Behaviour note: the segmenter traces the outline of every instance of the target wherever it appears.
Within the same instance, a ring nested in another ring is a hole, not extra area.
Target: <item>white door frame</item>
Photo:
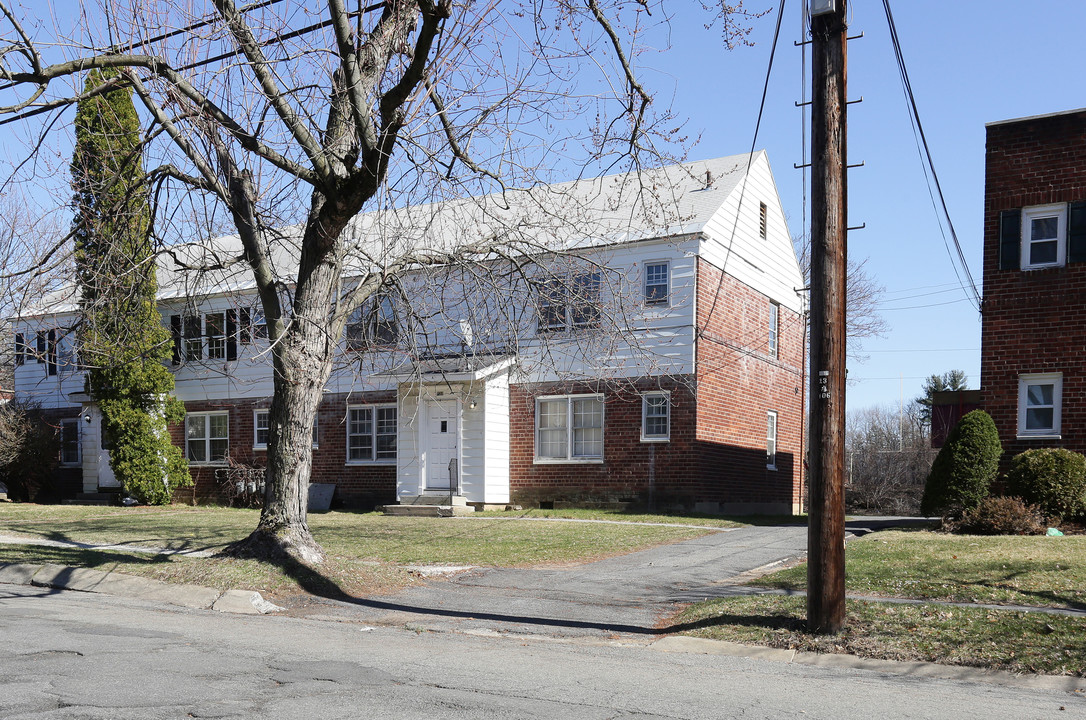
[[[428,488],[430,458],[431,421],[435,418],[442,415],[451,414],[455,422],[456,426],[454,430],[456,445],[457,475],[457,485],[461,485],[463,468],[462,457],[462,406],[460,398],[455,395],[438,397],[427,397],[422,401],[425,407],[423,415],[425,421],[420,429],[419,445],[421,449],[420,476],[420,492],[448,492],[450,488]],[[448,408],[447,412],[441,408]]]

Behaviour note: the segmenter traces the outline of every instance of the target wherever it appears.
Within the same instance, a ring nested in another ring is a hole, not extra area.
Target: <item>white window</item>
[[[665,305],[669,303],[670,285],[670,267],[667,261],[645,263],[644,269],[644,301],[646,305]]]
[[[660,442],[669,440],[670,426],[670,401],[669,394],[665,392],[653,392],[642,395],[642,425],[641,438],[642,442]]]
[[[1019,376],[1018,431],[1018,437],[1059,437],[1061,429],[1062,373],[1045,373],[1043,374],[1024,374]]]
[[[346,344],[348,350],[362,351],[376,347],[396,345],[399,338],[399,329],[395,304],[393,298],[388,295],[381,295],[366,302],[352,312],[346,327]]]
[[[187,458],[193,464],[207,463],[219,463],[225,461],[229,450],[229,422],[227,413],[190,413],[185,417]]]
[[[768,353],[771,357],[775,358],[779,357],[779,328],[780,306],[775,302],[771,301],[769,305],[768,345]]]
[[[227,312],[213,312],[202,315],[188,315],[181,317],[174,316],[173,320],[176,333],[181,335],[176,341],[179,345],[178,359],[187,362],[199,361],[205,358],[215,360],[236,359],[236,345],[233,335],[236,322],[236,311],[231,310]]]
[[[538,398],[536,406],[536,460],[546,462],[587,462],[603,460],[603,424],[604,408],[602,395],[572,395]]]
[[[1022,215],[1021,269],[1031,269],[1064,265],[1066,256],[1067,207],[1065,203],[1023,208]]]
[[[64,419],[60,421],[60,433],[61,449],[60,461],[62,465],[77,465],[81,463],[80,422],[78,418]]]
[[[537,293],[538,333],[547,333],[598,326],[601,315],[601,299],[602,277],[601,272],[588,272],[572,275],[566,279],[558,278],[550,278],[538,284]]]
[[[767,469],[776,470],[777,430],[777,424],[778,416],[776,411],[769,411],[767,414],[767,441],[766,445],[767,453]]]
[[[266,321],[263,308],[258,306],[240,309],[240,342],[245,345],[253,344],[259,339],[267,339],[268,335]]]
[[[389,406],[353,406],[348,408],[347,437],[347,462],[394,461],[397,456],[397,409],[395,405]]]
[[[253,449],[258,450],[267,449],[270,436],[270,411],[267,409],[254,410],[254,440]],[[315,417],[312,430],[312,448],[318,448],[318,428],[317,419]]]

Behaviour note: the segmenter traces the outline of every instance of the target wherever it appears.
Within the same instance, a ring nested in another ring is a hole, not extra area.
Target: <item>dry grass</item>
[[[846,653],[862,657],[906,661],[921,661],[997,669],[1019,673],[1037,673],[1086,677],[1086,618],[1023,612],[929,605],[906,605],[875,602],[847,601],[847,626],[836,636],[814,635],[805,630],[805,598],[764,595],[711,601],[695,604],[673,619],[672,630],[684,634],[748,644],[825,653]]]

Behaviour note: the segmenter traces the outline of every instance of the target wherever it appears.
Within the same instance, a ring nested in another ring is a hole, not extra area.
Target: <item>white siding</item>
[[[510,499],[509,398],[509,386],[508,375],[504,373],[486,382],[484,407],[485,411],[485,436],[486,446],[485,469],[485,487],[484,502],[494,504],[508,503]]]
[[[720,208],[706,224],[703,231],[705,238],[699,251],[705,259],[731,276],[793,311],[803,312],[801,295],[796,292],[805,285],[797,261],[766,153],[756,153],[746,184],[740,182]],[[759,232],[759,203],[767,204],[767,238],[761,239]]]

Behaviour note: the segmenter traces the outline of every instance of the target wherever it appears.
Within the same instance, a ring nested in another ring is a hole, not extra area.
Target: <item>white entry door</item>
[[[455,481],[459,474],[459,461],[458,448],[459,440],[458,403],[456,400],[432,401],[428,403],[427,441],[425,471],[426,490],[448,490],[457,486]]]
[[[96,456],[98,484],[98,489],[118,488],[122,486],[116,478],[111,465],[108,439],[105,434],[101,414],[95,406],[92,414],[96,438],[93,444],[92,454]]]

